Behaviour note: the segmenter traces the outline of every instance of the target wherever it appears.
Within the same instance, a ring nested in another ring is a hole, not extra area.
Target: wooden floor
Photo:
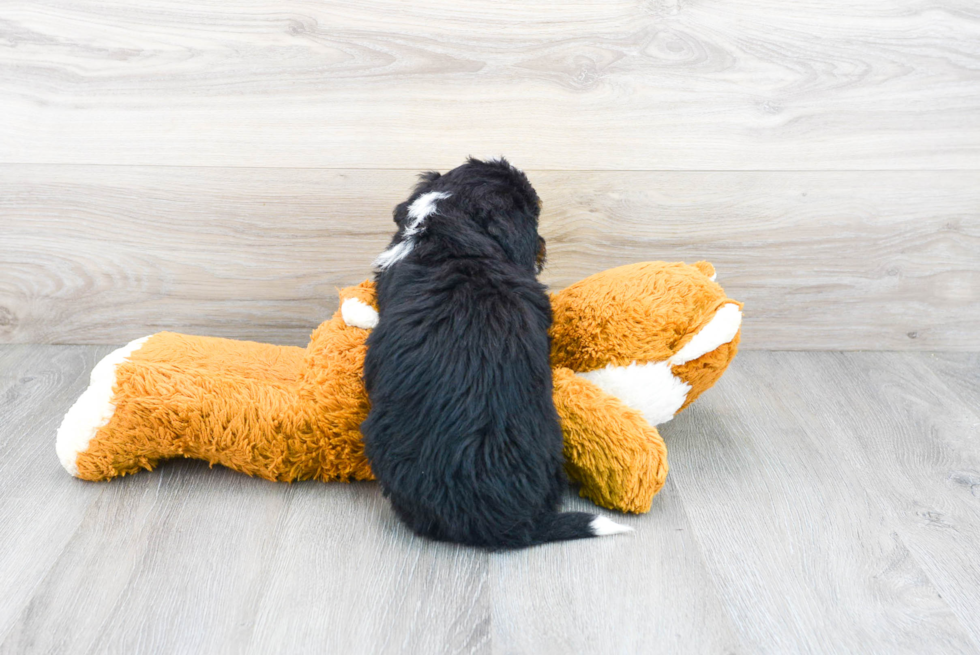
[[[397,523],[375,484],[275,484],[186,461],[110,483],[84,483],[66,475],[54,454],[54,434],[62,415],[87,383],[88,373],[108,346],[0,346],[0,653],[244,653],[309,651],[339,653],[980,653],[980,354],[748,352],[741,354],[719,384],[663,430],[671,454],[671,477],[648,515],[624,518],[637,530],[633,535],[493,555],[417,539]],[[570,496],[568,506],[588,508],[587,502]]]

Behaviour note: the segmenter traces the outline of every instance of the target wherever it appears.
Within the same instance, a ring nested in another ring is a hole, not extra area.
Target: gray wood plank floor
[[[85,483],[68,477],[54,455],[53,432],[107,346],[4,346],[0,348],[0,593],[0,653],[208,653],[279,652],[620,653],[980,653],[980,355],[914,353],[742,353],[719,384],[663,430],[671,455],[671,476],[649,515],[623,518],[637,529],[634,535],[492,555],[414,538],[396,520],[374,484],[274,484],[186,460],[112,483]],[[588,509],[589,503],[569,496],[568,506]]]

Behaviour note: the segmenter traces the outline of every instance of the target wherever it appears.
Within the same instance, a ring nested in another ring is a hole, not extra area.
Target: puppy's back
[[[484,162],[472,160],[444,175],[426,174],[409,200],[396,207],[394,215],[398,230],[388,249],[376,261],[379,323],[369,338],[364,377],[373,408],[362,427],[367,455],[375,474],[400,517],[417,533],[439,539],[491,548],[521,547],[548,541],[582,538],[623,531],[610,521],[586,514],[557,512],[565,488],[561,429],[553,403],[548,330],[551,319],[549,299],[534,275],[543,260],[543,241],[537,233],[538,197],[524,175],[504,161]]]
[[[550,322],[550,307],[541,284],[506,271],[506,265],[449,261],[437,271],[426,271],[407,265],[391,277],[384,317],[369,339],[364,371],[373,408],[363,428],[367,453],[375,473],[402,518],[416,531],[441,539],[486,546],[525,542],[542,515],[548,514],[561,497],[562,435],[552,400],[547,330]]]

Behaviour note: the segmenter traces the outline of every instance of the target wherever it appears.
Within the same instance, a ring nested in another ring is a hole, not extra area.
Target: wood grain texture
[[[916,361],[927,367],[941,380],[952,395],[959,399],[980,416],[980,353],[923,353],[915,357]],[[980,478],[975,484],[980,485]]]
[[[863,459],[864,424],[833,424],[834,435],[820,419],[824,405],[892,426],[899,422],[890,406],[852,393],[844,400],[828,398],[829,389],[845,385],[861,365],[887,355],[878,353],[857,361],[856,355],[839,356],[842,370],[831,373],[821,367],[820,353],[742,353],[716,388],[661,430],[670,450],[671,472],[719,594],[749,652],[976,653],[977,645],[961,615],[949,607],[947,590],[936,585],[922,556],[937,555],[945,548],[936,540],[923,552],[909,543],[890,507],[904,472],[890,460],[872,470]],[[898,449],[894,433],[885,430],[876,448]],[[781,372],[790,367],[801,372],[789,382]],[[925,480],[917,479],[907,493],[919,493]],[[951,570],[964,572],[971,565],[959,560]],[[980,536],[980,528],[969,526],[972,534]]]
[[[675,653],[747,653],[734,621],[718,596],[718,590],[705,561],[681,498],[670,477],[647,515],[615,517],[636,530],[628,538],[602,539],[587,543],[585,548],[553,546],[496,555],[491,559],[493,644],[495,653]],[[578,498],[566,505],[569,510],[596,512],[595,505]]]
[[[275,555],[249,643],[251,652],[304,651],[313,643],[326,652],[437,653],[491,653],[489,603],[491,589],[488,577],[489,554],[457,546],[432,542],[415,537],[399,522],[376,484],[332,485],[326,494],[321,484],[311,483],[298,486],[292,510],[280,530],[289,535]]]
[[[980,158],[980,11],[972,0],[875,2],[871,0],[690,2],[675,0],[626,0],[578,4],[552,0],[523,3],[371,0],[319,3],[306,0],[217,2],[85,0],[5,1],[0,27],[0,162],[380,168],[450,168],[464,155],[508,154],[526,168],[591,170],[736,169],[976,169]]]
[[[312,328],[336,309],[336,289],[370,277],[372,260],[386,245],[392,231],[391,208],[406,196],[416,172],[147,167],[0,166],[0,342],[119,343],[164,329],[303,346]],[[980,349],[980,172],[529,172],[545,203],[541,228],[549,243],[549,263],[543,279],[557,289],[599,270],[641,260],[712,260],[729,295],[747,304],[742,344],[745,349]]]
[[[828,448],[838,459],[853,463],[865,478],[864,486],[886,506],[896,533],[914,555],[927,576],[976,643],[980,645],[980,569],[976,565],[980,544],[980,509],[975,488],[980,479],[980,413],[956,394],[956,383],[949,385],[922,363],[920,356],[904,356],[894,353],[856,353],[846,357],[839,354],[813,354],[810,361],[786,360],[782,374],[773,376],[773,382],[794,405],[799,406],[798,400],[818,398],[834,411],[821,412],[811,419],[825,442],[842,441],[838,449]],[[827,380],[804,391],[805,380]]]
[[[637,530],[630,536],[540,547],[515,553],[488,554],[414,538],[399,524],[375,484],[268,483],[188,460],[101,485],[73,480],[62,470],[54,453],[54,430],[107,346],[0,346],[0,616],[0,653],[260,653],[272,651],[486,653],[648,652],[695,653],[980,653],[978,578],[975,557],[980,541],[980,517],[971,476],[980,468],[980,417],[915,353],[743,353],[720,383],[663,430],[671,451],[671,476],[649,515],[622,517]],[[592,505],[576,497],[567,506],[585,510]]]
[[[65,411],[88,384],[89,374],[99,358],[110,350],[104,347],[56,347],[20,346],[17,355],[0,357],[0,522],[3,536],[0,540],[0,586],[5,590],[0,596],[0,652],[29,652],[43,635],[24,635],[19,617],[31,609],[38,583],[69,545],[87,510],[102,494],[116,491],[91,485],[76,485],[65,479],[53,449],[53,437]],[[62,600],[72,603],[85,600],[86,590],[73,589],[71,594]],[[11,637],[20,643],[12,649],[6,644]]]

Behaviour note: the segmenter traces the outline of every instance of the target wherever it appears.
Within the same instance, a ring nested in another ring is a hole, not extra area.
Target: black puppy
[[[579,512],[558,513],[566,482],[563,471],[562,434],[552,397],[549,335],[551,307],[544,287],[535,279],[544,257],[544,241],[537,233],[540,200],[524,174],[505,161],[471,160],[446,174],[425,173],[409,200],[395,207],[396,236],[375,262],[379,323],[368,339],[364,373],[372,409],[361,427],[371,467],[399,517],[416,533],[436,539],[493,549],[524,547],[540,543],[605,535],[629,530],[603,517]]]

